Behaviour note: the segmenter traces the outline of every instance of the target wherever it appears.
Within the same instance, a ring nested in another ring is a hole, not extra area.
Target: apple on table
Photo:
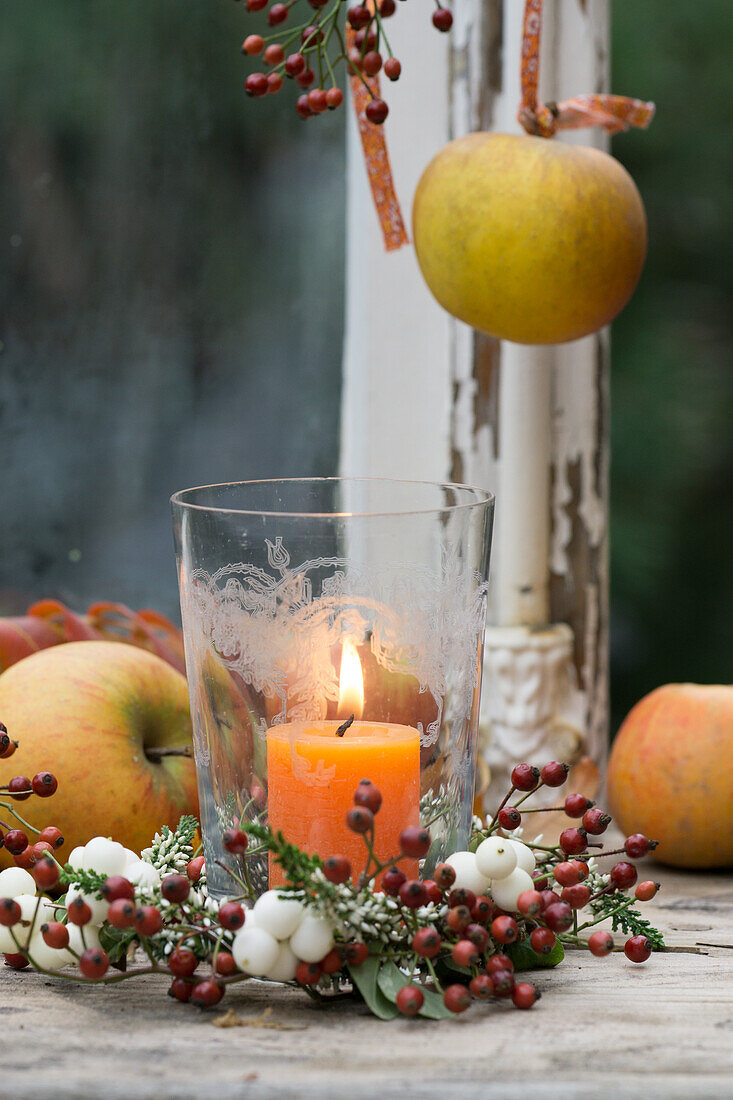
[[[17,806],[23,817],[39,829],[50,823],[60,828],[66,840],[57,857],[63,863],[73,848],[96,836],[109,836],[139,853],[162,825],[175,826],[183,813],[199,813],[187,685],[185,677],[156,655],[123,643],[104,641],[81,641],[39,651],[9,668],[0,677],[0,718],[19,747],[12,760],[12,774],[32,775],[41,770],[51,771],[58,780],[58,790],[49,800],[31,798]],[[7,865],[11,858],[1,850],[0,866]]]

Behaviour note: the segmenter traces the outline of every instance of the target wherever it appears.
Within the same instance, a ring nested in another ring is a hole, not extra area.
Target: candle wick
[[[355,714],[353,714],[336,729],[336,736],[343,737],[345,733],[348,729],[353,723],[355,719]]]

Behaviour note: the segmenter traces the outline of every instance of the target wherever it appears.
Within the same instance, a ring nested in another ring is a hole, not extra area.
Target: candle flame
[[[356,647],[351,640],[347,639],[343,642],[340,672],[339,695],[339,714],[345,716],[354,715],[356,719],[360,718],[363,712],[364,704],[364,687],[362,667]]]

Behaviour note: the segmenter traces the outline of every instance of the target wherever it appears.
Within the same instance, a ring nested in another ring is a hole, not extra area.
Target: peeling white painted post
[[[531,348],[505,343],[502,352],[498,415],[499,424],[507,426],[502,442],[496,485],[497,502],[496,553],[497,569],[492,599],[493,621],[500,627],[522,624],[532,627],[548,623],[550,616],[549,579],[550,516],[549,499],[550,488],[552,348]]]
[[[426,291],[410,248],[389,256],[382,249],[354,127],[349,132],[349,205],[347,313],[341,463],[342,473],[457,480],[483,485],[497,494],[497,507],[482,705],[484,752],[491,765],[497,790],[504,786],[508,765],[522,755],[540,763],[554,756],[575,761],[587,753],[600,765],[607,743],[607,518],[608,352],[606,334],[551,348],[532,348],[494,341],[447,317]],[[404,80],[389,87],[390,113],[387,133],[398,193],[408,216],[414,187],[429,158],[450,139],[477,128],[517,132],[522,0],[461,0],[455,4],[452,34],[440,36],[418,12],[401,12],[390,23],[395,53],[403,61]],[[545,0],[540,95],[546,101],[608,88],[608,0]],[[605,145],[601,132],[585,130],[552,139]]]

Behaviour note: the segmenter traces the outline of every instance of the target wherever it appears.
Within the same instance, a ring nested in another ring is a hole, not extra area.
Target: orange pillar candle
[[[340,720],[290,722],[271,727],[267,734],[268,816],[270,827],[310,854],[345,856],[350,861],[355,879],[365,866],[367,851],[363,838],[347,829],[346,816],[352,805],[354,791],[362,778],[368,778],[382,791],[383,803],[375,818],[375,854],[383,861],[399,854],[399,835],[407,825],[419,823],[420,769],[420,737],[418,729],[398,724],[361,721],[357,719],[339,736]],[[355,648],[347,641],[343,649],[339,711],[346,717],[360,715],[363,708],[361,670]],[[270,887],[284,884],[281,867],[270,860]],[[417,877],[417,861],[404,861],[400,865],[409,877]]]

